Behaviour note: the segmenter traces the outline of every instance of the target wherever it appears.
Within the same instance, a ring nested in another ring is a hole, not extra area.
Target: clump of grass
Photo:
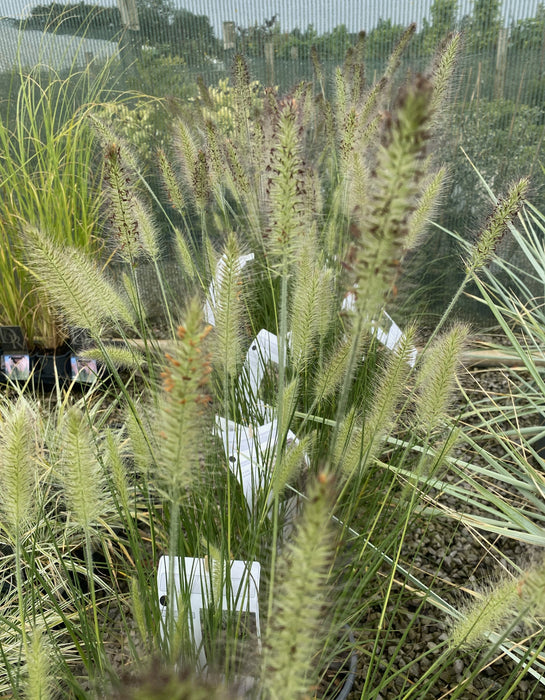
[[[249,591],[231,601],[231,560],[260,563],[263,578],[259,599],[265,642],[254,696],[301,698],[313,691],[323,662],[352,647],[338,632],[348,624],[361,634],[367,619],[376,620],[366,652],[369,667],[361,695],[389,691],[394,672],[384,653],[393,632],[386,617],[404,605],[404,596],[416,588],[428,602],[460,621],[452,647],[482,639],[485,626],[503,644],[502,616],[520,591],[506,587],[507,607],[493,591],[480,611],[461,614],[403,563],[404,548],[416,516],[431,517],[420,497],[449,487],[441,481],[440,465],[453,466],[452,452],[460,435],[448,413],[468,328],[458,323],[431,341],[414,369],[412,365],[416,329],[410,325],[394,350],[379,346],[384,307],[394,296],[404,254],[420,239],[437,201],[445,171],[434,169],[428,149],[454,58],[456,41],[452,41],[430,75],[410,78],[385,111],[394,87],[393,76],[414,26],[403,37],[381,79],[366,87],[361,41],[335,75],[336,97],[313,99],[311,85],[302,84],[284,99],[271,90],[256,99],[243,57],[235,57],[231,118],[227,128],[216,118],[205,95],[174,121],[173,157],[161,153],[159,159],[167,193],[179,216],[176,234],[181,267],[192,290],[176,332],[171,322],[170,347],[160,360],[146,323],[140,287],[131,267],[144,251],[157,264],[157,242],[125,173],[128,166],[140,183],[145,180],[105,131],[106,162],[124,275],[124,293],[104,277],[90,254],[64,250],[36,225],[27,226],[29,268],[48,291],[50,303],[71,324],[90,329],[112,376],[113,392],[103,383],[81,397],[59,391],[59,420],[48,423],[51,453],[44,459],[48,497],[38,511],[32,553],[35,578],[45,590],[71,647],[98,682],[109,668],[107,631],[117,611],[132,666],[142,663],[127,614],[129,605],[147,656],[155,653],[172,666],[183,656],[196,661],[202,650],[194,648],[195,621],[191,615],[191,587],[183,556],[206,560],[210,600],[202,615],[207,666],[221,669],[229,682],[241,671],[240,650],[247,652],[240,609]],[[525,195],[522,183],[496,208],[489,239],[477,244],[467,258],[468,278],[482,271],[499,233],[511,223]],[[146,371],[137,382],[114,370],[122,358],[102,338],[107,323],[121,334],[131,367],[135,330],[144,336]],[[256,375],[256,336],[263,328],[274,335],[266,381],[252,391],[238,373],[247,355]],[[445,651],[402,697],[428,693],[454,658]],[[159,555],[171,554],[166,601],[158,602],[155,572]],[[227,445],[214,425],[213,415],[235,422]],[[84,695],[67,660],[60,671],[68,685]],[[53,555],[56,583],[50,580],[44,552]],[[247,500],[239,478],[250,478],[254,497]],[[253,255],[242,275],[239,263],[241,251]],[[121,425],[103,428],[112,418],[111,400]],[[19,625],[26,619],[26,600],[20,599]],[[215,328],[206,325],[203,309],[213,312]],[[67,589],[68,605],[57,602]]]

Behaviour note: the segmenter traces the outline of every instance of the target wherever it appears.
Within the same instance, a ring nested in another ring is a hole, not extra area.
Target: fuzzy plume
[[[327,331],[333,315],[334,306],[332,273],[330,269],[321,267],[314,259],[315,251],[309,250],[306,245],[299,259],[295,280],[291,296],[291,313],[290,318],[291,340],[291,355],[294,368],[297,373],[305,371],[307,365]]]
[[[434,89],[431,106],[435,115],[440,114],[442,108],[447,100],[452,82],[452,76],[456,66],[456,62],[459,52],[461,40],[461,34],[457,32],[450,35],[443,46],[439,50],[434,62],[432,69],[432,81]]]
[[[104,448],[104,460],[111,478],[116,498],[125,516],[129,514],[129,505],[130,501],[128,481],[126,468],[121,448],[119,441],[111,430],[107,430]]]
[[[139,197],[135,194],[129,173],[122,160],[120,147],[112,143],[106,152],[104,178],[105,199],[108,209],[110,232],[116,251],[124,261],[133,263],[142,257],[157,258],[159,251],[157,229],[148,210]]]
[[[28,700],[49,700],[55,696],[55,687],[56,681],[54,671],[54,666],[52,646],[45,631],[35,626],[29,637],[29,642],[26,648],[25,660],[24,697]]]
[[[27,402],[21,399],[14,406],[3,408],[0,436],[0,490],[2,494],[0,501],[0,511],[2,519],[15,538],[21,535],[25,528],[32,523],[35,515],[37,478],[36,463],[36,418]]]
[[[401,93],[394,114],[385,117],[382,143],[379,148],[375,167],[370,179],[370,190],[365,209],[358,217],[358,224],[353,223],[351,232],[353,241],[344,263],[355,283],[353,289],[356,299],[356,309],[360,319],[369,319],[381,309],[396,280],[405,242],[409,229],[409,222],[424,174],[423,167],[428,137],[432,85],[420,75],[414,83]]]
[[[351,358],[353,350],[353,344],[351,336],[343,339],[336,346],[323,367],[321,367],[315,378],[313,390],[315,398],[319,401],[327,399],[331,397],[343,382],[349,368]]]
[[[73,248],[69,250],[65,247],[55,243],[43,232],[35,228],[27,228],[25,232],[28,243],[27,248],[27,264],[54,305],[59,308],[69,324],[89,330],[92,335],[100,336],[104,325],[121,322],[129,326],[133,326],[133,319],[127,305],[101,273],[94,262],[86,256],[84,252]]]
[[[198,299],[193,299],[187,310],[184,323],[178,330],[178,341],[173,354],[166,356],[166,363],[163,373],[163,392],[156,418],[156,425],[158,445],[157,456],[157,474],[160,487],[167,498],[178,501],[183,497],[185,490],[195,478],[198,469],[199,457],[203,449],[203,436],[206,420],[206,409],[209,403],[209,397],[206,393],[211,367],[209,356],[204,347],[204,341],[212,327],[203,328],[201,304]]]
[[[505,196],[498,201],[492,213],[489,217],[477,241],[471,251],[470,256],[466,263],[466,271],[470,274],[475,274],[486,265],[494,253],[497,246],[510,225],[518,214],[524,202],[529,186],[529,178],[523,178],[512,185]]]
[[[110,491],[108,490],[103,469],[97,457],[96,450],[87,416],[78,407],[74,406],[67,411],[62,424],[62,438],[59,476],[63,487],[68,521],[82,530],[86,535],[90,535],[97,527],[102,519],[112,512],[113,508]]]
[[[177,256],[183,270],[189,279],[193,280],[196,276],[195,257],[193,253],[194,248],[192,244],[180,229],[175,229],[176,241],[176,248]]]
[[[240,144],[249,144],[250,126],[249,122],[252,108],[252,99],[250,75],[246,61],[239,53],[234,58],[232,67],[233,81],[234,113],[234,127],[237,140]]]
[[[456,382],[461,354],[469,334],[468,326],[461,324],[455,324],[449,331],[437,339],[426,354],[417,379],[419,390],[417,406],[417,420],[422,431],[427,434],[431,433],[446,414]]]
[[[404,32],[394,49],[390,55],[386,69],[384,74],[386,79],[390,80],[396,71],[400,63],[403,54],[416,31],[416,24],[412,22]]]
[[[158,150],[158,162],[166,194],[174,209],[181,213],[185,212],[185,198],[177,176],[171,163],[166,154],[163,150]]]
[[[446,177],[447,170],[443,165],[437,172],[426,179],[426,183],[423,186],[423,191],[416,207],[409,220],[409,227],[406,239],[404,245],[405,250],[411,250],[417,245],[424,235],[430,220],[436,214],[440,201],[442,190]]]
[[[212,351],[213,363],[223,376],[228,375],[232,377],[236,374],[242,355],[241,331],[243,304],[241,296],[242,284],[240,264],[240,251],[234,234],[230,234],[227,240],[224,253],[216,267],[214,294],[212,301],[215,323],[215,328],[213,334],[213,347]]]
[[[176,178],[176,171],[171,168],[171,172],[164,170],[165,184],[173,188],[171,193],[180,207],[189,202],[195,205],[195,196],[196,168],[199,148],[187,123],[181,119],[177,119],[173,126],[174,131],[173,152],[180,178]]]
[[[330,507],[332,486],[328,475],[321,473],[312,487],[294,538],[288,546],[281,568],[281,581],[275,594],[275,603],[264,650],[262,672],[262,685],[266,698],[273,700],[305,697],[314,682],[316,671],[312,656],[325,645],[321,633],[328,589],[328,570],[333,554],[333,540],[330,528]]]
[[[466,648],[472,649],[485,643],[492,633],[502,633],[514,619],[518,603],[517,586],[517,581],[512,579],[506,579],[483,593],[480,597],[469,605],[462,613],[462,617],[453,622],[450,634],[450,645],[453,649]]]
[[[288,260],[299,245],[305,234],[305,181],[303,175],[303,163],[301,158],[297,108],[293,102],[289,101],[283,105],[279,115],[275,141],[273,146],[267,190],[269,203],[267,246],[274,259]]]
[[[295,444],[287,445],[281,456],[281,457],[274,470],[272,482],[272,491],[274,496],[279,496],[283,493],[287,486],[298,474],[304,466],[306,457],[310,452],[314,443],[315,435],[311,433],[305,436]]]
[[[415,329],[408,326],[396,351],[388,356],[377,378],[376,385],[370,405],[363,418],[357,417],[355,409],[351,410],[341,424],[334,449],[335,461],[346,478],[350,478],[375,459],[383,442],[395,423],[397,409],[404,392],[410,370],[409,362],[413,349]]]
[[[140,369],[146,362],[145,358],[141,351],[135,346],[126,347],[118,345],[110,345],[106,344],[99,348],[89,348],[82,351],[80,355],[86,359],[95,360],[112,365],[117,368]]]
[[[133,459],[137,472],[147,477],[151,466],[154,462],[154,455],[152,450],[151,431],[150,421],[151,417],[151,410],[147,406],[140,404],[136,405],[136,413],[131,410],[127,411],[125,422],[129,438],[130,452]]]

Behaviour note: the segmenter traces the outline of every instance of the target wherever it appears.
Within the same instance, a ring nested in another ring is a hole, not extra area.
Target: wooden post
[[[232,21],[224,21],[222,25],[223,41],[223,45],[224,51],[230,51],[235,49],[235,23]]]
[[[498,39],[496,59],[496,68],[494,84],[494,95],[495,99],[503,99],[504,93],[505,78],[507,65],[507,53],[508,31],[506,28],[500,28],[498,35]]]
[[[267,39],[264,45],[264,49],[266,69],[266,83],[270,86],[274,85],[274,44],[273,39]]]
[[[126,67],[133,63],[139,57],[140,53],[139,37],[140,29],[138,10],[136,4],[136,0],[117,0],[118,6],[121,16],[122,25],[124,30],[120,44],[122,60]]]
[[[235,21],[224,21],[222,25],[224,60],[226,67],[231,68],[236,46],[235,37]]]

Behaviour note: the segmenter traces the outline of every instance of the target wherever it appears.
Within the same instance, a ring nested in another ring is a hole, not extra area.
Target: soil
[[[470,530],[449,518],[440,516],[417,523],[403,549],[403,560],[410,563],[412,573],[425,582],[433,582],[433,590],[459,609],[472,597],[472,593],[481,591],[494,583],[506,571],[513,572],[513,564],[523,566],[544,556],[540,548],[528,546],[515,540]],[[422,676],[440,654],[449,632],[447,617],[430,604],[423,605],[420,596],[406,589],[403,605],[388,608],[384,627],[389,631],[383,657],[384,666],[390,662],[386,675],[393,680],[381,694],[368,695],[376,700],[397,700],[403,693],[407,693],[414,681]],[[477,651],[460,655],[442,674],[439,682],[425,695],[415,695],[415,700],[440,700],[448,698],[469,674],[470,669],[479,668],[479,672],[458,697],[469,700],[495,698],[515,668],[514,663],[498,654],[485,661],[483,655]],[[467,391],[476,391],[476,379],[484,389],[498,396],[507,388],[507,380],[501,369],[491,370],[474,370],[461,380]],[[528,673],[508,695],[515,700],[545,700],[545,687]],[[348,698],[352,700],[363,698],[362,692],[369,669],[364,659],[368,657],[369,640],[360,635],[358,641],[363,652],[360,656],[355,684]],[[376,629],[382,608],[378,604],[364,622],[363,627],[372,630]],[[443,495],[440,502],[459,510],[460,502]],[[406,638],[403,637],[409,622],[411,626]]]

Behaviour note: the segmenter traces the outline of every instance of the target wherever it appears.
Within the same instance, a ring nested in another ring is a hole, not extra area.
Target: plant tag
[[[248,426],[229,421],[217,417],[216,421],[224,446],[230,469],[241,485],[249,508],[253,510],[255,497],[258,491],[267,488],[273,471],[278,435],[278,427],[276,419],[261,426]],[[288,430],[286,437],[287,444],[297,443],[295,435],[292,431]],[[269,498],[272,499],[272,493]]]
[[[23,354],[27,351],[27,347],[24,338],[22,330],[19,326],[0,326],[0,348],[6,353],[14,354],[17,353]]]
[[[206,301],[204,309],[204,318],[206,323],[215,327],[215,315],[214,310],[217,302],[216,297],[216,287],[221,286],[225,272],[226,259],[227,259],[225,254],[223,254],[217,263],[215,273],[208,291],[208,298]],[[238,271],[240,272],[244,268],[246,264],[254,259],[254,253],[249,254],[238,257]]]
[[[91,385],[95,383],[98,377],[97,360],[91,360],[75,356],[70,356],[71,376],[72,380],[84,384]]]
[[[157,588],[162,621],[161,631],[164,635],[168,625],[167,609],[171,604],[169,597],[169,578],[171,571],[174,579],[172,609],[173,621],[178,620],[178,601],[182,599],[188,610],[188,622],[198,656],[198,670],[202,672],[207,667],[206,648],[206,639],[203,633],[203,618],[213,605],[216,609],[220,606],[223,613],[237,612],[246,614],[252,621],[252,627],[260,650],[261,644],[258,597],[260,578],[260,566],[259,562],[232,561],[221,566],[219,562],[210,562],[209,558],[176,557],[162,556],[159,561],[157,577]]]
[[[371,326],[378,341],[390,350],[395,351],[403,337],[403,332],[386,311],[382,311],[382,317],[380,323],[373,321]],[[348,311],[354,310],[355,302],[354,294],[351,291],[344,299],[342,305],[342,309]],[[417,359],[417,352],[416,348],[412,348],[408,360],[409,366],[414,367]]]
[[[30,357],[26,354],[7,354],[2,357],[3,371],[7,377],[13,381],[25,381],[29,379],[30,373]]]
[[[381,324],[372,324],[377,338],[384,346],[393,351],[395,351],[403,338],[403,332],[399,327],[387,313],[388,312],[383,311]],[[412,368],[414,367],[417,359],[417,352],[416,348],[412,348],[409,357],[408,362]]]

